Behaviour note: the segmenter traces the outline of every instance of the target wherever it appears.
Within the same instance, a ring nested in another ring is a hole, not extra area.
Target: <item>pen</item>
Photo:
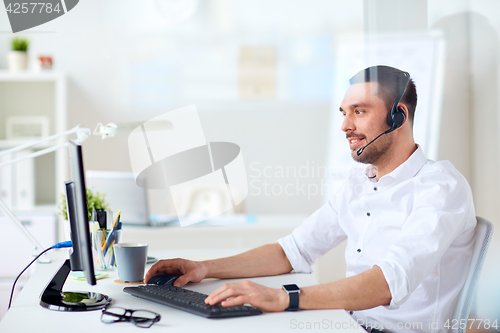
[[[115,240],[115,236],[118,224],[119,224],[120,216],[121,212],[119,211],[116,218],[111,231],[107,238],[106,243],[103,248],[103,253],[105,256],[111,243]]]
[[[110,246],[112,253],[111,262],[110,260],[110,265],[115,266],[116,266],[115,257],[115,255],[113,245],[118,242],[118,235],[115,235],[115,236],[113,240],[111,245]],[[120,222],[117,223],[116,232],[117,232],[121,230],[122,228],[122,223]]]
[[[98,237],[100,235],[99,243],[101,244],[105,244],[106,237],[105,236],[105,229],[98,229],[103,232],[97,233],[93,233],[93,239],[96,245],[95,246],[97,252],[98,258],[96,259],[96,263],[100,263],[102,269],[106,269],[106,267],[103,252],[99,250],[100,245],[97,245]]]
[[[106,246],[109,245],[109,240],[119,220],[121,213],[121,211],[119,211],[117,215],[113,224],[112,229],[109,235],[108,234],[108,238],[104,244],[102,248],[102,251],[106,252],[105,251]]]
[[[115,261],[115,257],[114,250],[115,249],[111,248],[112,254],[110,262],[111,267],[112,266],[116,266]],[[112,245],[115,243],[113,240]]]

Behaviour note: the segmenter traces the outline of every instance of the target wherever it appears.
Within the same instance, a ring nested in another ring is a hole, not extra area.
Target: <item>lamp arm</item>
[[[67,142],[61,144],[41,150],[12,160],[7,161],[3,163],[0,163],[0,168],[1,168],[7,165],[14,164],[18,162],[26,159],[33,158],[44,155],[46,154],[68,146]]]
[[[0,156],[2,155],[14,153],[37,145],[46,142],[54,140],[72,134],[77,133],[77,141],[81,142],[91,136],[91,132],[88,128],[83,128],[78,125],[70,130],[57,134],[35,141],[26,143],[10,149],[0,152]],[[13,222],[30,241],[34,246],[34,255],[40,253],[43,249],[42,245],[40,244],[19,220],[7,205],[0,199],[0,208],[8,219]],[[0,167],[16,163],[22,160],[39,156],[44,155],[62,148],[67,147],[68,143],[64,142],[55,146],[40,150],[32,153],[0,164]],[[50,260],[41,260],[42,263],[50,262]]]
[[[13,213],[5,203],[0,199],[0,209],[5,213],[6,217],[12,221],[24,234],[31,242],[35,247],[34,251],[40,253],[43,249],[42,245],[31,235],[31,234]]]
[[[78,124],[77,126],[67,131],[43,138],[39,140],[34,141],[19,145],[19,146],[0,152],[0,156],[7,154],[9,154],[23,150],[37,145],[45,142],[52,141],[58,138],[63,137],[75,133],[77,134],[77,141],[82,142],[91,135],[90,129],[80,127]]]

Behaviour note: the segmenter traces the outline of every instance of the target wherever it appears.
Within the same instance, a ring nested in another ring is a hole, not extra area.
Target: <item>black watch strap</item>
[[[287,293],[289,296],[289,301],[290,299],[289,305],[287,309],[284,310],[289,311],[295,311],[299,310],[299,297],[300,289],[297,285],[293,284],[289,285],[284,285],[283,288]]]
[[[289,292],[290,302],[289,307],[285,310],[290,311],[294,311],[299,310],[299,293],[297,292],[291,292],[290,294]]]

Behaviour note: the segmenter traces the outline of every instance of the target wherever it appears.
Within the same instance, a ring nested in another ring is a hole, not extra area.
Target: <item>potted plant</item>
[[[27,51],[28,49],[29,43],[28,39],[16,36],[12,39],[11,44],[11,51],[7,54],[8,66],[10,71],[21,71],[27,69],[28,57]]]
[[[102,209],[106,210],[109,209],[109,205],[104,198],[105,194],[98,192],[94,192],[90,189],[86,189],[86,193],[88,210],[88,217],[90,222],[92,214],[93,209]],[[63,194],[61,194],[61,198],[59,206],[59,214],[68,222],[68,217],[66,200],[66,196]]]

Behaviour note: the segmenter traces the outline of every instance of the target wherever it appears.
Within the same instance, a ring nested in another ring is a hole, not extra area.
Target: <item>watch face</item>
[[[300,288],[295,284],[290,284],[288,285],[284,285],[283,287],[286,291],[291,292],[296,291],[300,291]]]

